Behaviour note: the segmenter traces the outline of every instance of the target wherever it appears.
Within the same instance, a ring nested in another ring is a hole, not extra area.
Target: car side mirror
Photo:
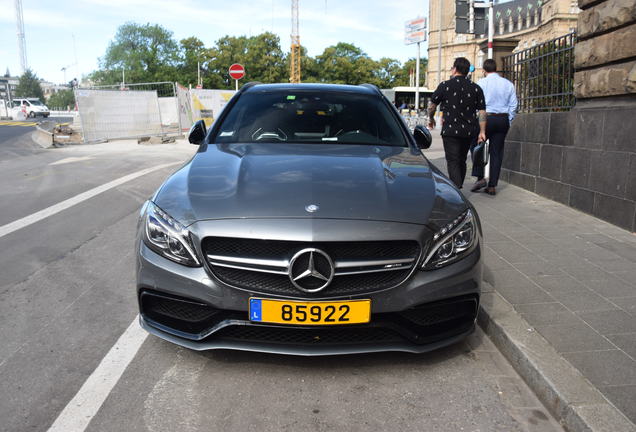
[[[204,141],[207,131],[205,123],[203,120],[200,120],[194,123],[189,132],[188,139],[191,144],[200,145]]]
[[[432,137],[430,131],[425,127],[421,125],[417,125],[414,129],[413,135],[417,144],[418,148],[422,150],[427,149],[431,146],[432,141]]]

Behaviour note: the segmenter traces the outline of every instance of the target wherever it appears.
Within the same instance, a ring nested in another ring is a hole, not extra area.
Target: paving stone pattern
[[[636,235],[611,224],[513,185],[500,182],[496,196],[469,192],[472,179],[468,178],[464,192],[477,209],[482,223],[484,238],[484,277],[523,317],[618,408],[636,424]],[[442,169],[446,169],[444,159],[435,159],[434,163]]]

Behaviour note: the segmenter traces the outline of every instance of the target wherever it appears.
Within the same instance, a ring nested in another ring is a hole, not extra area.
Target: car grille
[[[418,261],[420,249],[418,243],[414,241],[327,242],[306,243],[302,242],[216,237],[206,237],[201,244],[211,271],[221,282],[240,289],[269,294],[311,298],[369,293],[397,286],[407,278]],[[290,280],[288,273],[289,263],[295,253],[306,248],[315,248],[325,252],[335,264],[335,276],[329,285],[317,293],[310,293],[299,290]]]
[[[217,310],[206,304],[186,299],[156,293],[147,291],[143,291],[140,296],[140,308],[145,317],[150,319],[155,322],[175,330],[191,334],[197,334],[210,327],[221,318],[222,320],[222,314]]]
[[[404,341],[416,344],[426,344],[465,332],[472,327],[478,310],[478,297],[473,295],[457,297],[445,300],[424,304],[399,312],[372,314],[371,323],[361,325],[313,326],[283,326],[250,322],[245,311],[220,310],[206,304],[145,289],[140,295],[141,314],[150,324],[181,337],[197,340],[206,334],[206,339],[239,341],[249,343],[332,345],[349,345],[369,343],[394,343]]]

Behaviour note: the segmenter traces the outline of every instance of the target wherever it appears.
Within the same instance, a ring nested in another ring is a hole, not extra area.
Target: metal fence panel
[[[178,107],[178,116],[179,120],[180,128],[182,132],[188,131],[194,122],[193,119],[193,112],[190,91],[188,88],[177,83],[176,84],[176,92]]]
[[[161,135],[165,133],[162,124],[157,91],[124,91],[110,90],[76,89],[75,96],[81,121],[84,138],[84,142],[96,142],[113,139],[134,138]]]
[[[512,81],[515,85],[519,102],[518,112],[567,111],[575,105],[574,89],[574,46],[576,42],[576,33],[570,33],[503,58],[503,73],[505,77]]]
[[[179,107],[176,89],[176,83],[170,82],[152,82],[150,83],[132,83],[109,85],[94,86],[88,87],[88,89],[99,90],[109,90],[125,92],[146,91],[156,91],[159,105],[162,123],[162,130],[161,134],[165,135],[170,134],[177,134],[181,132],[181,126],[179,114]]]

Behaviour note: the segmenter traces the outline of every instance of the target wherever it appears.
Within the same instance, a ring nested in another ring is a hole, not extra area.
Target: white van
[[[12,104],[12,117],[16,118],[18,111],[23,111],[27,117],[33,117],[40,116],[47,117],[51,114],[49,108],[38,99],[36,98],[19,98],[17,99],[13,99]]]

